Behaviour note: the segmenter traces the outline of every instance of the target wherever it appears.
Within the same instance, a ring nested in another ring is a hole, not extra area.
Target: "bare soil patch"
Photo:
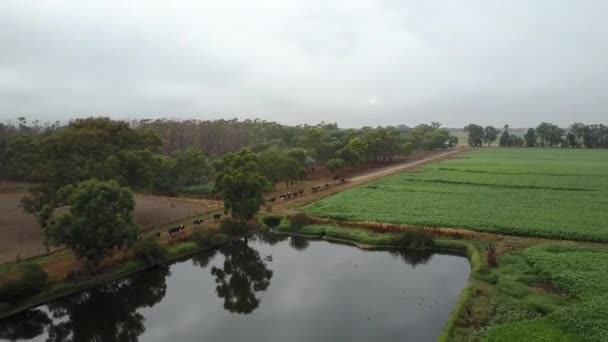
[[[22,259],[46,253],[42,230],[33,216],[24,213],[19,206],[20,199],[27,193],[23,192],[5,192],[0,194],[0,263],[16,260],[17,254]],[[184,198],[174,198],[158,196],[135,195],[136,203],[135,214],[136,220],[144,230],[150,229],[156,226],[162,225],[188,217],[199,215],[221,208],[221,201]]]

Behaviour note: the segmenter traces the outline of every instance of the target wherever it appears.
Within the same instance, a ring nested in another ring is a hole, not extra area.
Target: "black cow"
[[[219,220],[222,216],[222,214],[215,214],[214,213],[213,218],[215,221]]]

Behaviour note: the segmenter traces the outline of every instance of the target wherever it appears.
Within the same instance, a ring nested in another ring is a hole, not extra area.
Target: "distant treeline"
[[[483,127],[476,124],[470,124],[464,127],[464,131],[468,133],[468,144],[473,147],[489,146],[497,140],[500,147],[549,147],[572,148],[608,148],[608,126],[601,124],[591,124],[575,123],[564,129],[554,124],[543,122],[535,128],[529,128],[523,136],[514,135],[509,132],[509,126],[505,124],[504,129],[500,130],[492,126]]]
[[[157,120],[119,121],[102,118],[77,119],[66,124],[55,123],[43,124],[36,122],[28,123],[27,118],[19,118],[15,123],[0,123],[0,178],[54,184],[56,188],[93,178],[104,180],[115,180],[134,189],[158,191],[178,191],[205,184],[214,177],[216,161],[227,153],[247,148],[258,156],[266,177],[273,183],[281,181],[290,182],[302,178],[306,167],[320,162],[335,170],[360,163],[390,161],[395,157],[406,156],[416,149],[429,150],[456,145],[458,140],[438,123],[424,124],[411,128],[405,126],[352,129],[341,129],[335,124],[327,124],[290,126],[259,120],[218,120],[210,121],[161,119]]]

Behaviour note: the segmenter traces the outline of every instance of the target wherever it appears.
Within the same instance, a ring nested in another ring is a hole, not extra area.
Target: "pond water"
[[[148,270],[132,277],[38,307],[0,322],[0,340],[23,341],[219,341],[432,341],[437,338],[468,279],[470,268],[467,258],[447,254],[400,251],[366,251],[351,246],[301,238],[279,236],[266,233],[173,264],[166,268]]]

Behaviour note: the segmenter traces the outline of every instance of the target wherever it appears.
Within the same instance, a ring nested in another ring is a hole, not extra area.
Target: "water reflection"
[[[270,231],[266,230],[262,230],[250,238],[254,241],[257,241],[268,244],[272,246],[273,246],[280,242],[287,240],[289,236],[281,234],[274,233]]]
[[[332,340],[364,341],[397,339],[423,341],[436,339],[440,330],[468,277],[467,259],[450,257],[428,251],[396,250],[367,251],[339,244],[263,232],[246,240],[238,241],[191,257],[192,262],[178,262],[165,269],[152,269],[110,284],[41,306],[0,322],[0,340],[17,340],[32,339],[36,342],[75,341],[186,341],[214,340],[237,341],[246,336],[252,341],[285,340],[297,341]],[[364,295],[371,287],[375,292],[373,296]]]
[[[216,249],[212,249],[212,250],[202,252],[195,255],[191,257],[193,264],[201,268],[206,268],[216,255],[217,254],[217,250]]]
[[[414,266],[421,264],[425,264],[431,259],[433,255],[433,251],[429,249],[419,250],[415,249],[407,250],[402,249],[400,250],[391,250],[390,252],[392,255],[401,259],[407,264]]]
[[[269,270],[257,251],[248,246],[247,242],[239,240],[227,245],[220,247],[219,252],[225,257],[223,267],[224,268],[212,267],[211,274],[215,276],[216,288],[216,292],[219,297],[224,299],[223,307],[227,310],[233,313],[246,314],[250,313],[259,306],[260,300],[256,295],[256,292],[261,292],[266,290],[270,284],[270,280],[273,275],[273,271]]]
[[[39,309],[33,309],[0,321],[0,339],[4,339],[12,341],[15,341],[23,339],[32,339],[42,334],[47,326],[51,324],[51,320],[46,313]]]
[[[139,336],[145,331],[144,316],[136,310],[140,308],[150,307],[161,301],[166,294],[166,278],[169,274],[169,268],[162,268],[148,272],[144,272],[131,278],[109,284],[101,288],[88,291],[55,302],[49,303],[48,307],[55,321],[60,321],[60,323],[51,325],[48,332],[49,336],[48,341],[137,341]]]
[[[48,314],[40,309],[29,310],[0,322],[0,338],[11,340],[30,339],[47,332],[47,342],[72,341],[138,341],[138,337],[145,331],[145,318],[137,310],[144,307],[151,307],[160,302],[166,294],[166,278],[169,274],[169,268],[161,268],[138,274],[134,277],[111,283],[102,287],[87,291],[52,302],[47,305]]]
[[[302,251],[309,247],[310,244],[309,239],[303,237],[293,236],[291,236],[289,241],[289,245],[296,250],[301,251]]]

